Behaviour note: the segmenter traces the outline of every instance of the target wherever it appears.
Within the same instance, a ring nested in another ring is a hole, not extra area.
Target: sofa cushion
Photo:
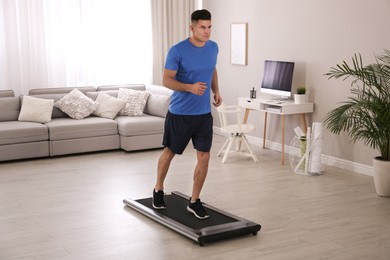
[[[155,94],[151,93],[149,97],[146,105],[144,111],[147,114],[161,117],[165,117],[167,113],[169,107],[170,101],[170,96],[164,95]]]
[[[99,86],[97,87],[97,91],[104,91],[115,90],[119,90],[119,88],[124,88],[136,90],[145,90],[145,85],[143,84],[122,84],[118,85],[109,85]]]
[[[19,114],[20,110],[20,98],[18,97],[3,97],[5,98],[0,98],[0,121],[17,121],[18,119]]]
[[[80,91],[78,89],[74,89],[59,100],[54,105],[59,108],[68,115],[72,118],[77,119],[82,119],[92,114],[96,109],[98,105],[95,101],[88,97]]]
[[[20,121],[26,121],[42,123],[46,123],[51,121],[52,112],[54,103],[54,99],[45,99],[28,96],[23,96],[23,99],[21,108],[20,113],[18,119]]]
[[[14,97],[15,95],[13,90],[0,90],[0,97]]]
[[[126,101],[113,97],[109,95],[102,91],[103,92],[100,92],[95,101],[99,104],[98,105],[97,109],[93,112],[93,115],[106,118],[112,119],[116,117],[120,110],[122,110],[126,103]]]
[[[143,91],[134,90],[130,89],[120,88],[118,94],[118,98],[122,100],[126,101],[125,107],[121,110],[119,114],[123,116],[142,116],[148,98],[150,94],[149,92]]]
[[[103,92],[109,95],[109,96],[117,98],[118,92],[118,90],[110,90],[106,91],[92,92],[90,92],[84,93],[87,94],[85,95],[96,101],[97,97],[98,97],[99,93]]]
[[[32,122],[8,121],[6,122],[0,122],[0,145],[9,144],[25,143],[29,142],[44,141],[48,141],[48,129],[44,124]]]
[[[156,94],[163,95],[171,96],[173,94],[173,90],[170,89],[164,86],[158,85],[147,85],[146,87],[146,91]]]
[[[145,115],[141,117],[116,116],[115,120],[118,124],[118,130],[120,135],[125,136],[150,135],[155,134],[159,134],[163,133],[164,129],[164,125],[165,119],[160,117],[153,116]]]
[[[33,95],[50,94],[65,94],[70,92],[75,89],[77,89],[84,93],[92,91],[96,91],[96,88],[92,86],[86,86],[82,87],[64,87],[48,88],[44,88],[30,89],[29,91],[29,95]]]
[[[46,124],[49,129],[50,141],[57,140],[72,139],[81,138],[102,136],[109,135],[114,135],[118,133],[117,124],[114,120],[103,118],[91,116],[84,119],[80,120],[69,118],[57,118]]]

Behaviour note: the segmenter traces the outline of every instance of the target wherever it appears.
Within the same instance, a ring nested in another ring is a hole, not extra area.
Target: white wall
[[[310,123],[321,121],[328,111],[335,107],[337,103],[344,100],[349,94],[349,83],[341,81],[329,80],[323,75],[332,67],[344,60],[349,62],[355,53],[361,53],[366,63],[374,61],[374,54],[381,54],[385,48],[390,49],[390,0],[293,0],[203,0],[203,8],[208,9],[212,14],[213,24],[212,39],[218,42],[220,50],[217,67],[219,75],[219,84],[225,103],[236,103],[239,96],[249,96],[249,90],[254,86],[259,90],[261,82],[264,59],[287,60],[296,61],[293,89],[304,84],[309,90],[310,100],[315,103],[315,111],[311,117]],[[370,166],[372,165],[372,158],[379,153],[365,147],[362,143],[351,144],[346,135],[335,136],[325,129],[325,146],[324,153],[343,161]],[[230,65],[230,25],[234,22],[248,22],[248,66]],[[281,143],[280,122],[275,116],[268,125],[278,131],[272,132],[268,130],[270,141]],[[286,144],[293,138],[293,128],[300,123],[298,115],[286,119]],[[253,112],[248,120],[255,124],[257,129],[255,135],[261,137],[263,133],[262,127],[263,115]]]

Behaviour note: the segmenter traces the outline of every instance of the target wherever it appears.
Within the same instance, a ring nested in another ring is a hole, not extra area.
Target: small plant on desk
[[[306,93],[306,88],[304,87],[298,87],[297,90],[297,94],[300,95],[305,95]]]
[[[304,87],[298,87],[296,92],[298,93],[294,95],[294,100],[296,104],[298,104],[305,103],[306,99],[306,95],[305,97],[306,92],[306,88]]]

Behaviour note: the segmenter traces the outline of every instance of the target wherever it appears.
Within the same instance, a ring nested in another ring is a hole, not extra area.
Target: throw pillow
[[[93,112],[93,115],[106,118],[113,119],[115,118],[118,113],[122,110],[126,103],[126,101],[113,97],[104,92],[99,92],[99,93],[95,101],[99,104],[98,105],[97,109]]]
[[[50,122],[51,120],[52,113],[54,101],[53,99],[47,99],[37,98],[29,96],[23,96],[23,99],[21,108],[20,113],[18,119],[20,121],[26,121],[44,123]]]
[[[126,101],[126,104],[119,114],[125,116],[142,116],[148,98],[150,94],[149,92],[136,90],[121,88],[120,88],[118,92],[118,98],[122,100]]]
[[[93,100],[85,95],[78,89],[74,89],[59,100],[53,104],[57,107],[61,109],[61,110],[72,118],[77,119],[82,119],[92,114],[96,110],[98,103]]]
[[[171,97],[167,95],[162,95],[151,93],[147,101],[147,103],[145,109],[145,113],[152,115],[161,117],[165,117],[167,113],[168,110]]]

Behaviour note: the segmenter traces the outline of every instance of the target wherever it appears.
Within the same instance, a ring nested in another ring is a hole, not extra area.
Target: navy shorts
[[[176,154],[182,154],[191,139],[194,147],[196,150],[204,152],[209,152],[211,148],[213,133],[213,118],[211,113],[206,114],[202,115],[179,115],[173,114],[168,111],[165,122],[164,136],[163,141],[163,146],[170,148],[170,150]]]

